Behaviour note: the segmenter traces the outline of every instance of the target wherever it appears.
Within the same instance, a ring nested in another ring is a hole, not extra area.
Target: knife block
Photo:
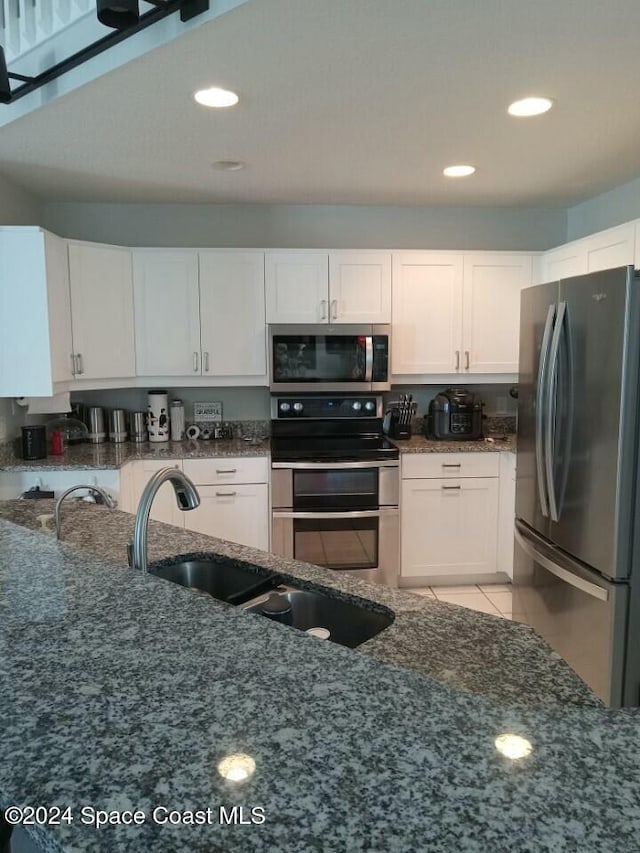
[[[403,440],[411,438],[412,434],[411,424],[400,424],[398,412],[393,411],[391,417],[391,421],[388,434],[392,439]]]

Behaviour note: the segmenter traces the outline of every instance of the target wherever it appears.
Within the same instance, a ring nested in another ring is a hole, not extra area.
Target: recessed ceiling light
[[[508,108],[509,115],[519,117],[528,117],[542,114],[550,110],[553,105],[553,101],[545,97],[528,97],[511,103]]]
[[[464,177],[472,175],[476,170],[475,166],[459,164],[461,165],[454,165],[446,167],[443,171],[443,174],[448,177]]]
[[[498,736],[494,742],[496,748],[502,755],[513,760],[523,758],[531,754],[532,748],[532,744],[526,739],[518,735],[509,733],[505,733]]]
[[[224,171],[237,171],[241,170],[245,168],[245,163],[241,161],[231,160],[219,160],[221,161],[216,161],[211,164],[213,169]]]
[[[216,87],[212,87],[207,89],[198,90],[194,95],[195,100],[201,105],[214,108],[223,108],[232,106],[238,103],[239,99],[237,94],[231,91]]]

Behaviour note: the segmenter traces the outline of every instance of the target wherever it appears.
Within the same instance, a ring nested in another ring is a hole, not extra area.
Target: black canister
[[[47,457],[47,446],[46,429],[44,425],[26,426],[22,427],[22,458],[26,460],[33,460],[42,459]]]

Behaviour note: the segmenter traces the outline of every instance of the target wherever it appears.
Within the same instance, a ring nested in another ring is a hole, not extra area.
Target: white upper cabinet
[[[265,259],[266,315],[268,323],[313,323],[328,322],[329,312],[328,277],[328,253],[307,251],[295,252],[266,252]]]
[[[632,221],[565,244],[544,253],[542,257],[542,282],[549,282],[597,271],[628,265],[640,266],[640,223]]]
[[[74,358],[75,377],[83,380],[135,376],[135,359],[131,249],[73,242],[68,245]]]
[[[311,251],[279,251],[266,253],[265,262],[266,309],[267,322],[280,324],[333,323],[338,324],[373,323],[389,323],[391,319],[391,254],[387,252],[336,251],[331,253]]]
[[[392,370],[394,374],[447,374],[456,370],[456,350],[459,365],[463,283],[463,256],[459,254],[432,252],[408,252],[393,254]]]
[[[486,374],[518,372],[519,344],[520,291],[532,283],[532,259],[530,255],[482,252],[465,254],[464,263],[463,327],[462,334],[462,372]]]
[[[133,249],[136,361],[137,376],[197,376],[201,374],[200,317],[199,312],[198,255],[194,250],[175,250]]]
[[[542,277],[538,283],[551,282],[570,277],[587,273],[587,256],[584,241],[575,241],[544,253],[542,260]]]
[[[10,227],[0,229],[0,396],[49,396],[72,380],[72,345],[67,250],[65,241],[38,228]]]
[[[391,254],[387,252],[331,252],[329,258],[329,307],[330,323],[361,323],[382,324],[391,322]]]
[[[203,376],[266,376],[266,343],[264,269],[264,256],[262,252],[247,252],[228,250],[199,252],[200,315],[201,325],[202,370]]]
[[[531,283],[532,259],[530,255],[522,254],[479,252],[475,253],[408,252],[393,254],[393,298],[392,375],[510,374],[518,372],[518,350],[520,290]]]
[[[588,237],[584,239],[587,261],[587,271],[591,272],[618,267],[634,263],[635,237],[635,222],[630,222],[620,226],[602,231]]]

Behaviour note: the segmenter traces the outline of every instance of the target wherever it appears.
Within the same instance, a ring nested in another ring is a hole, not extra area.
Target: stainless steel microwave
[[[390,325],[273,325],[269,326],[269,365],[270,389],[274,392],[301,392],[310,391],[333,392],[368,392],[389,390],[390,386]]]

